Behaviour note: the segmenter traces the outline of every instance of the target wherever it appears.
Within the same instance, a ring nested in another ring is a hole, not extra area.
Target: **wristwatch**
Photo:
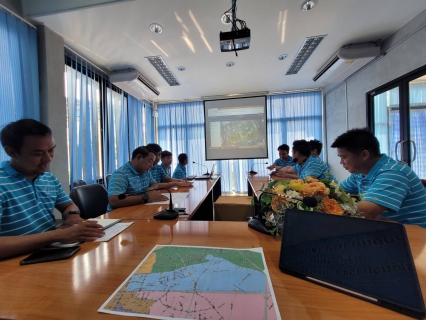
[[[146,204],[149,200],[149,195],[146,193],[144,193],[142,197],[144,204]]]
[[[72,210],[68,212],[68,215],[73,214],[79,214],[80,216],[80,211],[76,210]]]

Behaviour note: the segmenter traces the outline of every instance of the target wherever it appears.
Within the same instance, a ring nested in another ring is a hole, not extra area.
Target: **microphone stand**
[[[257,164],[268,164],[268,162],[263,163],[259,163],[259,162],[257,163],[253,163],[251,167],[251,171],[250,169],[249,174],[254,175],[258,174],[257,173],[256,171],[253,171],[253,166]]]
[[[193,164],[195,164],[206,167],[206,171],[207,170],[205,174],[203,175],[210,175],[209,170],[208,172],[208,167],[204,165],[197,163],[194,161],[193,160]]]

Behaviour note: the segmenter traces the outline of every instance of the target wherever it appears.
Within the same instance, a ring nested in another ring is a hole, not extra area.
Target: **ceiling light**
[[[287,56],[287,54],[283,54],[279,56],[278,59],[280,60],[284,60]]]
[[[184,71],[185,69],[185,67],[183,66],[179,66],[176,68],[180,71]]]
[[[300,48],[293,61],[286,73],[286,75],[288,75],[297,74],[302,67],[325,36],[326,35],[321,36],[309,37],[304,40],[304,42]]]
[[[178,80],[175,75],[174,75],[161,56],[149,56],[144,58],[149,61],[166,81],[170,86],[176,86],[180,85],[179,81]]]
[[[318,1],[319,0],[304,0],[301,6],[301,11],[305,12],[310,10],[314,8],[316,5]]]
[[[225,66],[230,67],[234,66],[234,62],[230,61],[225,64],[227,65]]]
[[[157,33],[162,33],[163,29],[162,26],[156,23],[152,23],[149,27],[150,27],[150,30],[154,33],[159,34]]]

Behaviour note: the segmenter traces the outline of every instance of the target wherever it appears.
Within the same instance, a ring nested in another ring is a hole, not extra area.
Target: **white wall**
[[[366,93],[403,75],[422,66],[426,65],[426,14],[423,12],[389,38],[388,42],[382,44],[390,49],[385,56],[375,62],[334,89],[326,87],[324,91],[325,95],[324,98],[326,117],[326,131],[327,143],[326,150],[328,154],[328,163],[331,170],[339,181],[341,181],[350,175],[339,163],[339,159],[335,149],[330,148],[336,137],[349,129],[363,127],[367,127],[367,116]],[[412,30],[411,34],[407,35],[408,30]]]

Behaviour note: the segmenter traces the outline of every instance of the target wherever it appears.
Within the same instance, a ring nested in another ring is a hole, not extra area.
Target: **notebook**
[[[422,318],[426,316],[424,301],[404,226],[398,223],[341,216],[292,209],[285,212],[279,267],[282,272],[328,287],[370,302],[416,318]]]
[[[202,176],[197,176],[193,179],[209,179],[213,176],[215,169],[216,164],[213,164],[210,174],[200,175]]]
[[[122,220],[123,219],[102,219],[90,218],[92,219],[88,219],[88,221],[97,221],[97,223],[103,227],[103,231],[104,230],[116,224]]]

